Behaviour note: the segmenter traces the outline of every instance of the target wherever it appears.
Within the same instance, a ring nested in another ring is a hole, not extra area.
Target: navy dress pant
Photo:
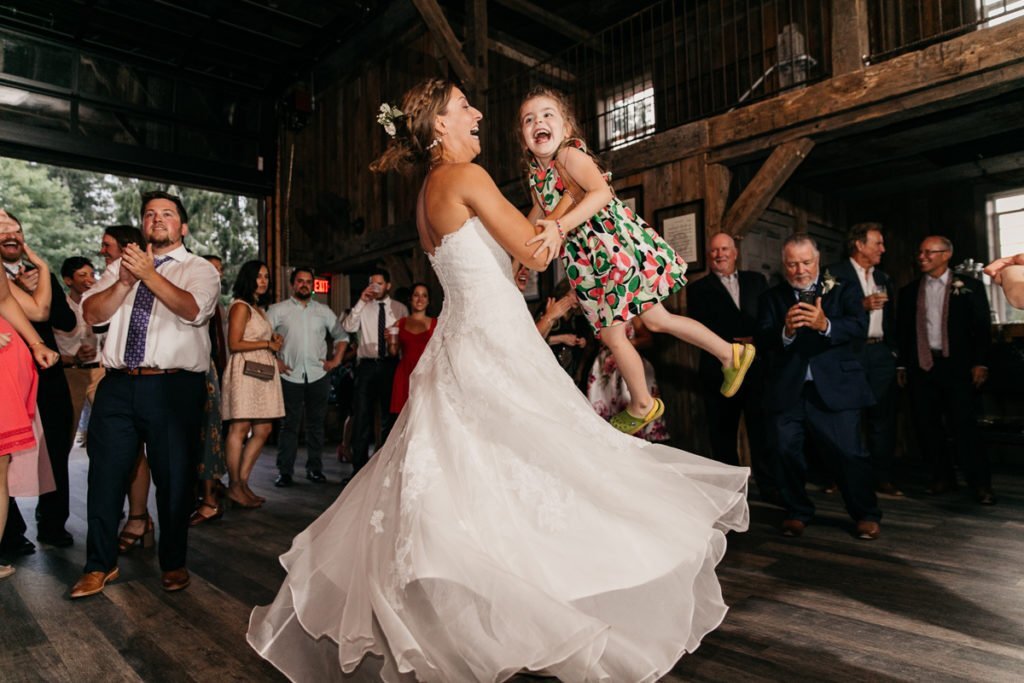
[[[89,460],[87,508],[88,523],[86,572],[108,571],[118,564],[118,527],[125,497],[136,461],[140,442],[144,444],[156,492],[159,538],[158,553],[161,570],[169,571],[186,567],[188,523],[194,504],[193,496],[200,450],[200,432],[206,395],[205,374],[182,371],[166,374],[135,376],[108,371],[98,388],[91,418],[87,448]]]
[[[839,487],[849,514],[856,521],[879,521],[881,517],[874,488],[874,477],[869,457],[862,445],[860,426],[860,410],[829,411],[815,388],[813,382],[806,382],[798,401],[783,411],[770,416],[771,436],[778,456],[777,477],[781,496],[785,504],[789,518],[808,523],[814,515],[815,507],[805,489],[807,470],[805,454],[805,439],[809,435],[815,440],[832,471],[837,473]]]

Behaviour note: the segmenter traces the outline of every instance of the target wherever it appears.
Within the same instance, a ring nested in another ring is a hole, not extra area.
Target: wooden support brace
[[[782,144],[774,150],[736,201],[728,210],[722,224],[723,231],[727,232],[735,237],[740,237],[753,226],[775,196],[814,146],[814,141],[809,138],[802,138]]]
[[[592,37],[591,33],[564,19],[562,15],[554,13],[526,0],[497,0],[497,3],[506,7],[566,36],[576,42],[580,43],[589,41]]]
[[[462,50],[461,46],[444,15],[442,10],[436,0],[411,0],[430,30],[432,35],[465,87],[472,87],[476,80],[474,70]]]

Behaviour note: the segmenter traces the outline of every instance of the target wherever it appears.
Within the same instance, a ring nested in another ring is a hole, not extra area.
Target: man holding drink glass
[[[898,352],[894,303],[889,296],[892,286],[889,276],[878,268],[885,249],[881,223],[865,222],[852,225],[847,236],[848,259],[830,266],[829,270],[838,278],[847,282],[858,291],[869,320],[868,335],[861,350],[861,360],[876,401],[874,405],[865,408],[863,417],[872,466],[876,479],[875,483],[878,493],[900,497],[904,494],[893,482],[893,466],[896,432],[896,357]]]
[[[367,463],[375,408],[380,409],[381,433],[377,449],[385,442],[393,422],[393,417],[390,412],[391,388],[398,359],[388,353],[388,334],[397,335],[397,321],[410,313],[404,304],[392,300],[389,295],[391,285],[389,273],[383,267],[372,271],[367,285],[357,302],[343,321],[342,326],[350,334],[358,333],[357,364],[354,375],[352,461],[355,473]]]

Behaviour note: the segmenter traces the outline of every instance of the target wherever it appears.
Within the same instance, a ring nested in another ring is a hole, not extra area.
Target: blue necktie
[[[147,333],[155,296],[145,284],[140,282],[135,297],[129,323],[124,355],[125,364],[130,370],[140,367],[144,359],[145,354]],[[154,259],[154,264],[157,269],[171,258],[168,255]]]

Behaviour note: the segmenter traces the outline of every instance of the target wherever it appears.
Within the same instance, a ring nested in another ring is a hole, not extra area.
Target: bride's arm
[[[481,167],[475,164],[464,164],[459,170],[459,178],[451,186],[461,188],[463,202],[478,215],[487,229],[499,244],[514,258],[532,270],[543,271],[547,268],[548,262],[543,253],[534,257],[535,246],[527,247],[526,242],[534,237],[535,231],[530,221],[503,196],[487,172]]]

